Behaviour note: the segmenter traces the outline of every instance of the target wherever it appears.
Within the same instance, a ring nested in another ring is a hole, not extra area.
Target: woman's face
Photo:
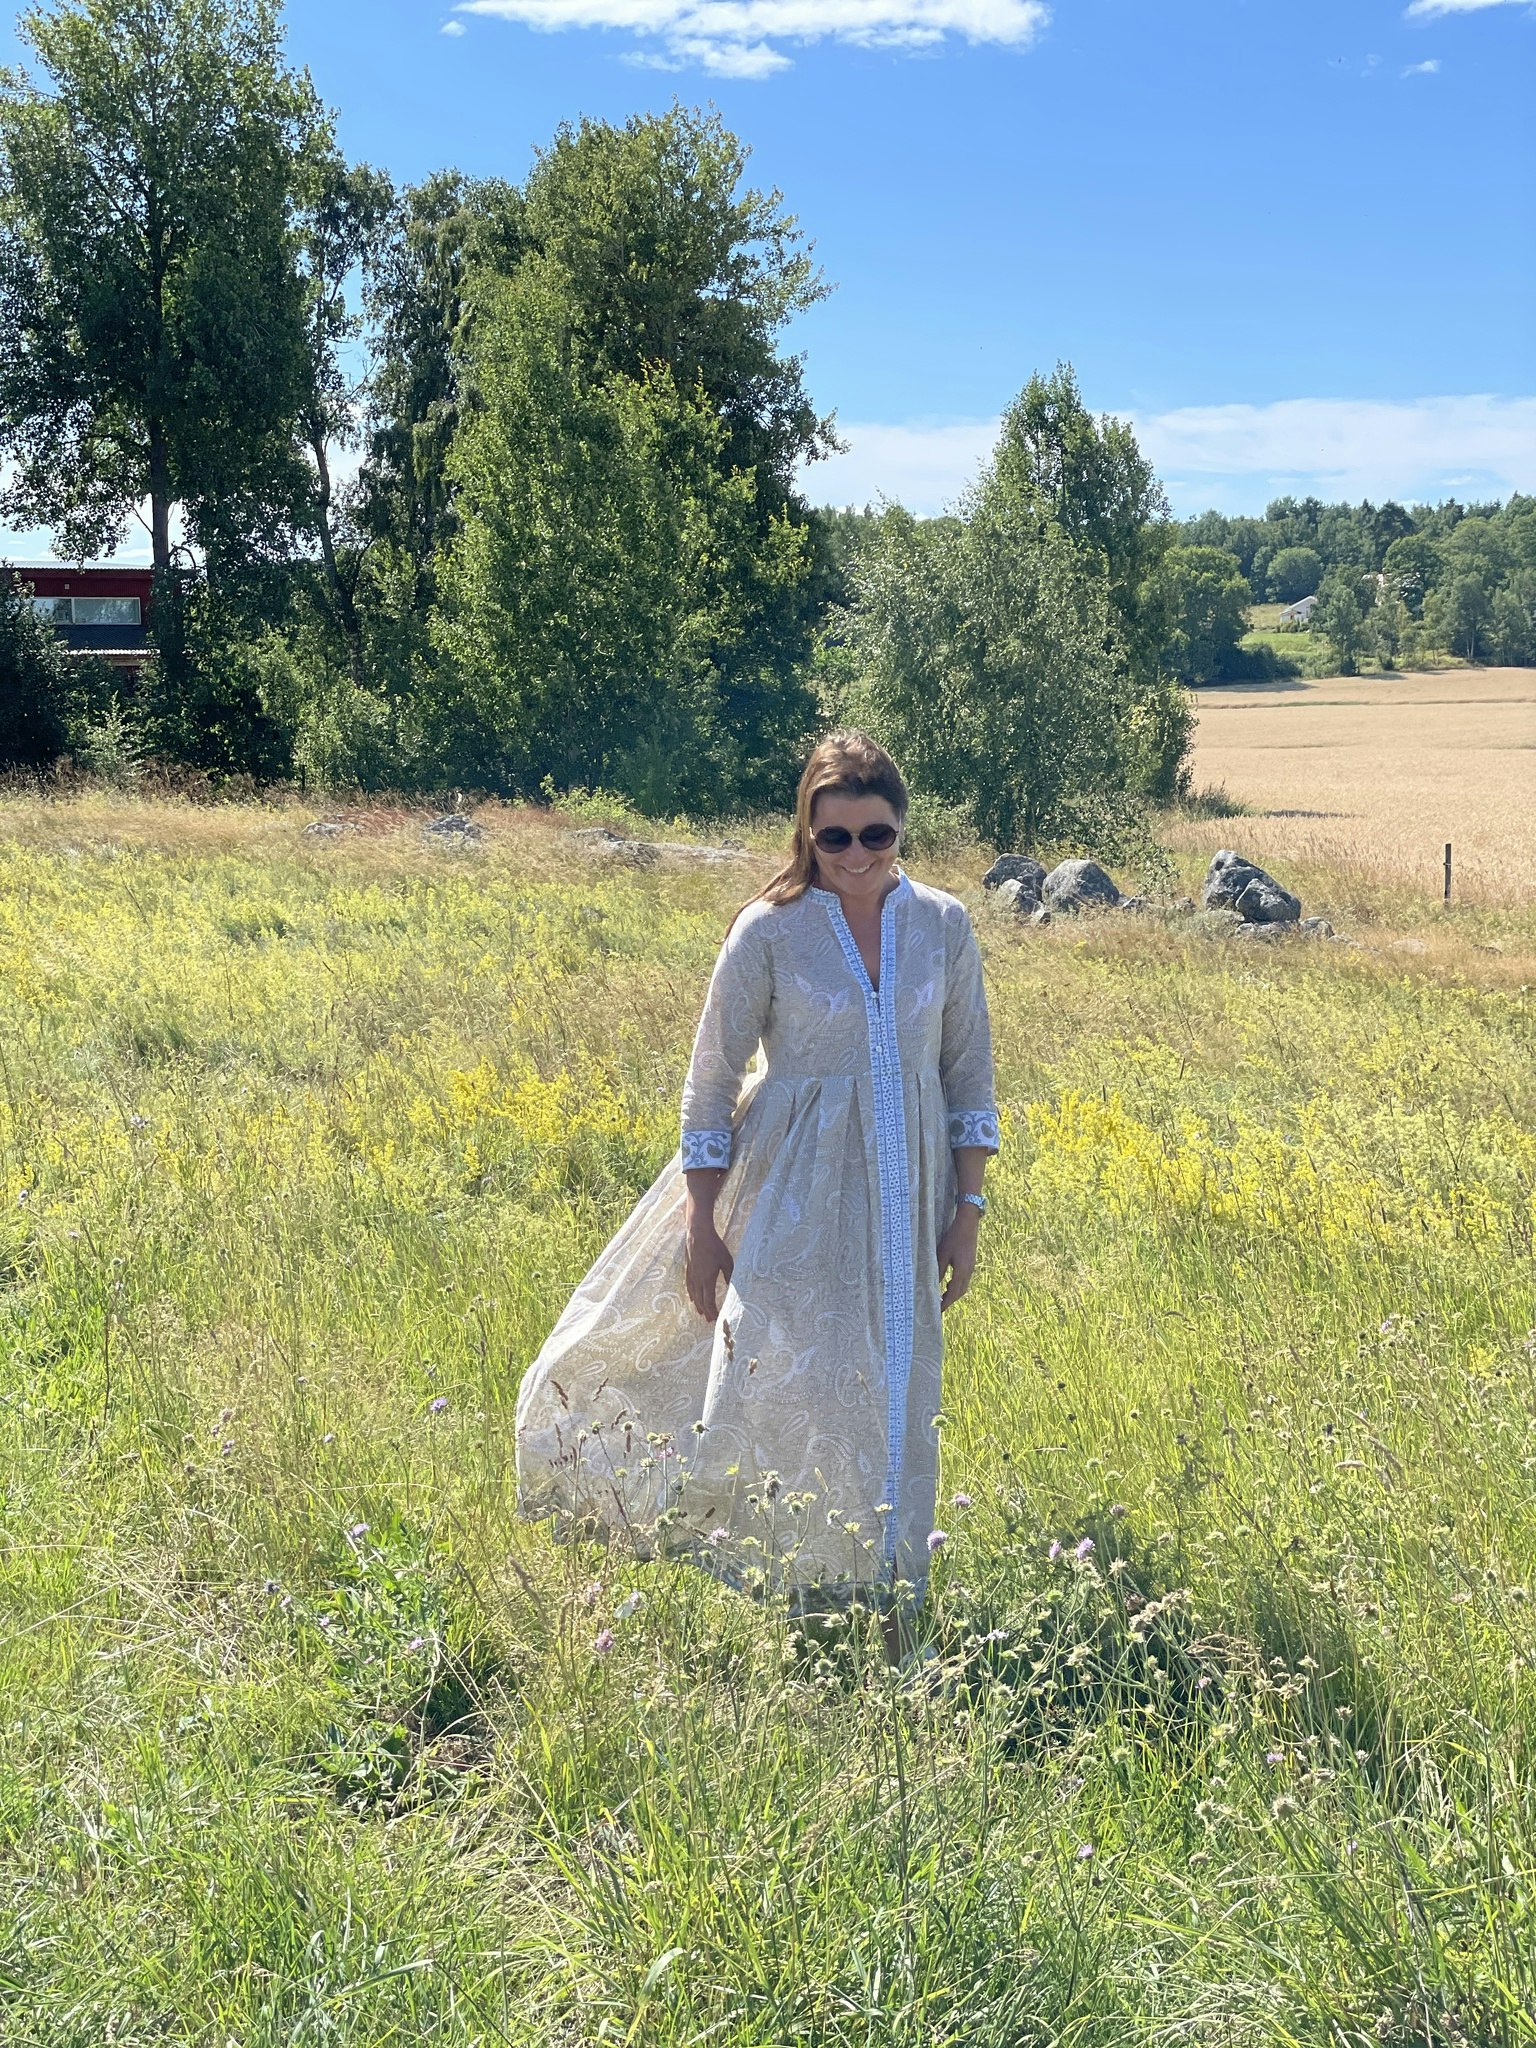
[[[876,795],[856,796],[832,792],[817,796],[812,812],[811,829],[820,884],[854,901],[879,899],[888,884],[899,853],[899,837],[884,849],[870,849],[861,844],[858,834],[869,826],[886,826],[899,832],[900,820],[888,800]],[[819,843],[817,835],[840,829],[852,835],[847,848],[833,851]]]

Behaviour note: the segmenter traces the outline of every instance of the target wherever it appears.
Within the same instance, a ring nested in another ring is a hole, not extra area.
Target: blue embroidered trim
[[[915,1300],[905,1108],[895,1009],[896,963],[895,906],[908,888],[905,876],[884,901],[881,923],[881,987],[875,992],[835,892],[812,890],[826,905],[845,957],[864,996],[875,1104],[877,1161],[880,1192],[886,1365],[888,1398],[888,1460],[886,1495],[891,1511],[885,1519],[884,1544],[886,1563],[894,1561],[900,1486],[905,1462],[907,1396],[912,1364]]]
[[[682,1133],[680,1150],[683,1171],[729,1168],[732,1155],[732,1131],[726,1130],[686,1131]]]
[[[995,1110],[953,1110],[948,1115],[948,1138],[951,1149],[979,1148],[997,1152],[1000,1148],[1000,1135],[998,1118]]]

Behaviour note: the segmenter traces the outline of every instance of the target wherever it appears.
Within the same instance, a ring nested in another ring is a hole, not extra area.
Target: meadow
[[[1507,2048],[1536,2040],[1536,1059],[1536,914],[1517,859],[1444,914],[1418,872],[1309,838],[1282,872],[1362,942],[1246,948],[1158,916],[1020,930],[983,900],[975,851],[917,866],[973,905],[988,965],[1006,1129],[977,1287],[951,1320],[929,1677],[893,1675],[860,1622],[814,1639],[682,1564],[637,1565],[515,1519],[511,1422],[518,1377],[581,1270],[670,1152],[690,1030],[724,923],[767,868],[761,839],[735,868],[593,872],[547,814],[488,809],[481,847],[431,845],[408,813],[371,812],[334,841],[304,837],[305,809],[0,800],[0,2039],[32,2048],[427,2044],[1071,2048],[1174,2042],[1220,2048]],[[1196,879],[1211,839],[1279,856],[1273,819],[1181,824],[1167,893]],[[1246,794],[1211,727],[1203,713],[1201,767]]]

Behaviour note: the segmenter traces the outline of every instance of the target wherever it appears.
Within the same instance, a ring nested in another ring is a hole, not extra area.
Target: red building
[[[10,568],[12,579],[30,586],[34,608],[48,618],[72,655],[95,657],[124,670],[137,670],[152,651],[147,629],[154,574],[149,569],[20,564]]]

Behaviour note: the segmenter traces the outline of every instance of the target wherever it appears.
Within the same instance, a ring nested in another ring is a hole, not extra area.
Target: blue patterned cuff
[[[948,1119],[948,1138],[951,1149],[963,1149],[976,1148],[996,1152],[1001,1148],[998,1120],[995,1110],[951,1110]]]
[[[684,1171],[728,1168],[731,1162],[732,1146],[732,1134],[729,1129],[684,1131],[681,1138],[681,1162]]]

